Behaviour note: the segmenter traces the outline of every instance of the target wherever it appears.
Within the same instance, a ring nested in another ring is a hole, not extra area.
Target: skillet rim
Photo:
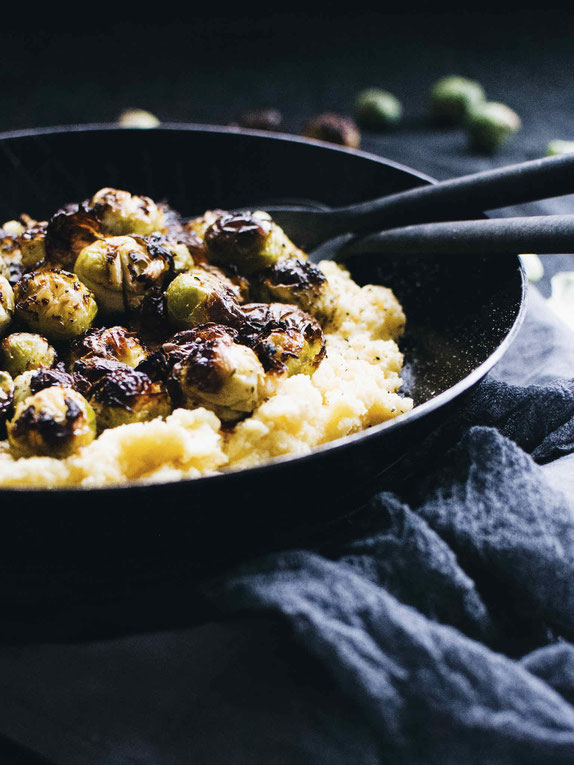
[[[311,462],[325,454],[349,448],[358,441],[365,442],[375,438],[390,428],[400,429],[454,400],[478,383],[499,361],[512,343],[524,320],[526,308],[527,282],[523,265],[517,253],[515,257],[520,277],[520,304],[511,327],[497,347],[481,364],[452,386],[404,414],[363,431],[345,436],[315,447],[310,453],[299,455],[283,455],[261,465],[224,471],[220,473],[175,481],[86,487],[14,487],[0,488],[0,498],[7,495],[44,494],[57,498],[89,492],[107,497],[111,492],[132,493],[159,491],[172,486],[191,487],[200,483],[204,486],[206,482],[240,480],[245,476],[257,477],[261,471],[273,472],[294,461],[304,461]],[[168,122],[150,130],[162,132],[178,131],[191,134],[200,133],[243,135],[266,140],[314,146],[325,151],[341,153],[368,160],[400,171],[429,184],[437,183],[437,179],[403,164],[366,151],[350,149],[325,142],[285,133],[246,129],[230,126],[196,123],[178,123]],[[0,133],[0,148],[6,140],[73,133],[126,132],[142,132],[141,128],[122,128],[115,123],[87,123],[15,130]]]

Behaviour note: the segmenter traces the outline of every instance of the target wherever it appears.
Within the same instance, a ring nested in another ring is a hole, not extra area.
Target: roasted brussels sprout
[[[85,335],[74,340],[70,349],[69,362],[72,367],[77,360],[94,356],[121,362],[127,366],[135,368],[146,358],[147,353],[142,343],[136,334],[121,326],[115,326],[89,330]]]
[[[45,244],[47,227],[47,222],[40,222],[32,221],[20,236],[18,240],[21,253],[22,261],[23,266],[28,270],[32,269],[46,259],[46,248]]]
[[[501,103],[489,102],[476,107],[469,116],[467,124],[467,132],[471,148],[481,151],[490,153],[494,152],[513,134],[521,128],[521,121],[518,115],[511,108]]]
[[[208,324],[176,335],[164,348],[170,368],[168,379],[168,387],[176,404],[188,408],[205,407],[212,410],[223,422],[234,422],[251,413],[261,401],[265,374],[261,363],[251,349],[234,341],[234,333],[230,328],[215,324]]]
[[[4,371],[0,371],[0,423],[2,423],[12,407],[14,399],[14,382],[10,374]],[[0,429],[1,431],[3,428],[3,423]]]
[[[246,323],[239,332],[239,340],[252,347],[263,365],[265,371],[277,374],[312,374],[325,356],[325,341],[321,327],[315,319],[296,306],[277,303],[262,303],[243,306]]]
[[[395,125],[400,121],[402,114],[402,107],[400,102],[393,94],[378,88],[371,88],[361,92],[357,98],[355,105],[355,113],[358,123],[363,126],[375,130],[385,129]]]
[[[316,304],[324,290],[326,283],[326,278],[320,268],[312,262],[295,258],[286,258],[281,260],[271,268],[259,273],[256,289],[259,298],[265,302],[272,301],[296,304],[306,311]]]
[[[146,293],[154,288],[162,285],[171,264],[171,257],[169,252],[155,240],[141,237],[116,236],[96,241],[82,250],[75,264],[75,273],[94,293],[99,307],[103,313],[114,314],[137,309]]]
[[[56,352],[46,339],[37,334],[21,332],[6,336],[0,346],[0,365],[14,377],[16,377],[26,371],[41,368],[50,368],[56,363]]]
[[[430,93],[430,105],[432,113],[438,121],[451,124],[462,123],[474,109],[485,101],[485,91],[479,83],[460,76],[448,76],[441,79],[434,84]]]
[[[31,328],[45,334],[51,339],[59,341],[69,339],[85,332],[89,329],[96,315],[98,308],[92,292],[71,273],[57,269],[51,270],[37,270],[25,275],[15,287],[16,315]]]
[[[100,223],[102,232],[106,235],[119,236],[131,234],[148,235],[162,230],[164,226],[163,212],[150,197],[132,195],[128,192],[110,188],[102,188],[92,198],[89,204]]]
[[[291,242],[280,227],[276,225],[266,213],[256,212],[254,213],[224,213],[214,219],[205,229],[204,236],[208,260],[220,265],[236,267],[240,273],[252,274],[272,266],[282,258],[295,255],[304,258],[304,254]]]
[[[24,372],[15,378],[14,383],[14,405],[16,405],[38,392],[47,388],[57,385],[68,388],[73,388],[74,384],[73,377],[64,370],[63,365],[58,365],[56,368],[50,369],[41,368]]]
[[[202,268],[195,267],[185,273],[181,274],[173,280],[166,291],[167,309],[170,320],[177,326],[191,328],[208,322],[225,323],[233,323],[241,320],[241,313],[236,294],[227,283],[212,273]]]
[[[6,277],[0,275],[0,335],[3,335],[11,323],[15,305],[14,294],[11,286]]]
[[[18,457],[45,456],[60,458],[69,456],[94,440],[96,433],[96,425],[95,416],[91,406],[80,393],[62,386],[52,386],[38,392],[18,404],[13,417],[7,424],[8,439],[13,453]]]
[[[125,366],[120,366],[103,375],[92,387],[89,396],[89,400],[96,414],[99,431],[128,423],[148,421],[160,417],[167,417],[173,409],[166,389],[162,383],[152,381],[147,374]]]

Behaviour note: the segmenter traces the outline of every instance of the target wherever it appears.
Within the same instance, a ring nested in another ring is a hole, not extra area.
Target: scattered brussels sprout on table
[[[279,110],[272,108],[263,108],[245,111],[241,114],[235,123],[231,123],[232,126],[236,124],[241,127],[258,130],[275,131],[280,128],[282,121],[282,115]]]
[[[393,94],[378,88],[371,88],[361,92],[357,98],[355,104],[355,116],[358,123],[363,127],[375,130],[383,130],[396,125],[400,120],[402,116],[402,106],[400,102]]]
[[[159,119],[151,112],[141,109],[125,109],[120,115],[118,119],[118,123],[121,127],[130,128],[135,128],[148,129],[158,127],[161,123]]]
[[[470,148],[489,153],[493,153],[515,133],[521,129],[521,121],[516,112],[504,104],[496,102],[487,102],[476,107],[469,115],[466,127]]]
[[[472,111],[485,101],[485,91],[479,83],[461,76],[447,76],[437,81],[432,87],[429,100],[432,113],[438,121],[448,124],[462,124]]]
[[[570,140],[564,140],[556,139],[548,142],[546,154],[548,156],[553,156],[570,153],[574,152],[574,141]]]

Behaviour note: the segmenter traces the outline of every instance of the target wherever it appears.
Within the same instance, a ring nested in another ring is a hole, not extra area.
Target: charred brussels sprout
[[[518,115],[509,107],[501,103],[490,102],[479,106],[470,114],[467,124],[468,137],[471,148],[488,153],[494,153],[513,134],[521,128],[521,121]]]
[[[77,360],[95,356],[120,362],[130,367],[136,367],[147,357],[147,353],[136,334],[121,326],[114,326],[91,330],[74,341],[70,350],[70,363],[71,367]]]
[[[74,269],[79,278],[94,292],[98,305],[103,313],[114,314],[137,309],[146,294],[157,287],[161,287],[171,264],[170,252],[156,242],[140,237],[116,236],[94,242],[83,249],[79,255]]]
[[[326,284],[326,278],[320,268],[312,262],[293,258],[287,258],[281,260],[271,268],[260,273],[257,285],[257,290],[260,300],[290,303],[298,304],[304,310],[308,310],[315,305],[323,292]]]
[[[3,276],[0,276],[0,335],[4,334],[11,323],[15,305],[14,294],[11,286],[7,279]]]
[[[473,110],[485,101],[485,92],[479,83],[460,76],[449,76],[441,79],[434,84],[430,93],[430,104],[431,110],[438,122],[454,124],[462,123]]]
[[[52,367],[56,361],[56,352],[46,339],[37,334],[20,332],[11,334],[4,339],[0,346],[0,365],[14,377],[19,375],[26,371],[35,369]]]
[[[355,105],[355,113],[358,123],[363,126],[375,130],[385,129],[395,125],[400,121],[402,114],[402,107],[400,102],[393,94],[378,88],[371,88],[361,92],[357,98]]]
[[[71,273],[57,269],[52,270],[38,270],[24,276],[15,287],[16,311],[17,317],[33,329],[46,335],[51,339],[59,341],[69,339],[88,331],[97,313],[97,304],[91,291]]]
[[[49,221],[46,229],[45,246],[47,261],[54,265],[73,270],[77,258],[82,249],[101,237],[100,226],[93,212],[85,202],[77,204],[70,204],[59,210]]]
[[[92,198],[89,204],[99,221],[104,234],[118,236],[130,234],[147,235],[163,229],[164,223],[163,212],[150,197],[132,195],[128,192],[111,188],[102,188]]]
[[[321,327],[315,319],[295,306],[276,303],[266,304],[250,304],[243,307],[247,322],[240,332],[240,340],[253,348],[267,372],[278,374],[312,374],[325,356],[325,341]]]
[[[46,369],[42,368],[34,370],[27,371],[16,377],[14,381],[14,404],[16,405],[38,392],[47,388],[54,386],[60,386],[68,388],[73,388],[73,377],[65,371],[62,364],[53,369]]]
[[[8,437],[12,451],[18,457],[46,456],[64,458],[69,456],[93,441],[96,434],[95,416],[91,406],[79,392],[60,386],[52,386],[35,394],[18,404],[13,417],[7,424]]]
[[[162,383],[152,381],[147,374],[122,365],[103,374],[90,390],[89,400],[97,416],[98,430],[102,430],[136,422],[142,422],[169,415],[172,409],[170,399]]]
[[[191,328],[208,322],[225,323],[231,323],[240,318],[240,310],[236,294],[225,281],[220,279],[214,274],[202,268],[195,267],[185,273],[181,274],[173,280],[166,291],[167,309],[170,320],[177,326]]]
[[[251,413],[261,401],[264,378],[264,370],[255,353],[249,348],[234,342],[233,331],[226,327],[210,324],[175,336],[168,351],[172,364],[167,385],[177,403],[181,402],[187,408],[205,407],[212,410],[223,422],[234,422]]]
[[[33,222],[21,235],[18,240],[20,248],[23,266],[28,270],[32,269],[46,259],[46,248],[45,244],[47,227],[47,222]]]
[[[266,213],[256,212],[257,213],[224,214],[218,217],[206,228],[204,236],[208,259],[218,264],[235,266],[241,273],[252,274],[272,266],[281,258],[299,252],[280,227],[273,223]]]

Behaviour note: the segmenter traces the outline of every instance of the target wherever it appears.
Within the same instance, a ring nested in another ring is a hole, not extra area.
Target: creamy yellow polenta
[[[327,290],[320,310],[326,341],[326,355],[312,376],[300,374],[269,379],[265,399],[250,416],[231,428],[223,428],[217,416],[206,409],[177,409],[165,419],[129,424],[106,430],[94,441],[72,456],[62,459],[47,457],[13,458],[7,442],[0,442],[0,487],[45,487],[117,485],[128,482],[154,482],[173,481],[253,466],[284,455],[302,455],[319,445],[394,418],[412,409],[412,400],[398,394],[403,357],[396,342],[403,330],[406,316],[391,290],[378,286],[359,287],[341,267],[326,261],[319,264],[327,279]]]

